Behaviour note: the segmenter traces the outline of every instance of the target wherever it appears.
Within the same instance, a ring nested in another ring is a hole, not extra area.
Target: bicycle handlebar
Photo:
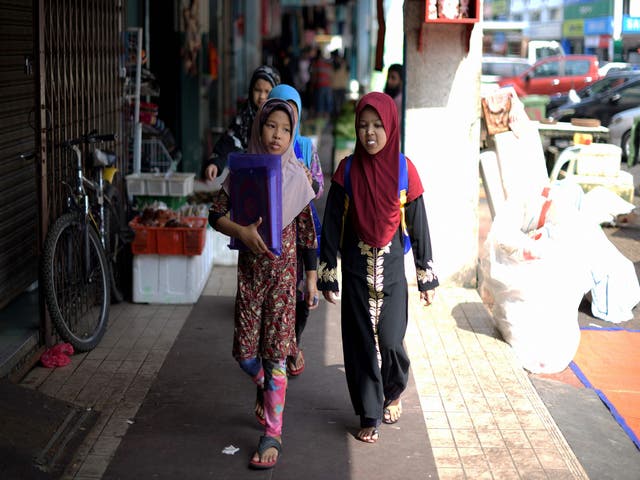
[[[93,131],[78,138],[63,141],[61,144],[64,147],[69,147],[74,145],[85,144],[92,144],[102,142],[115,142],[118,138],[118,134],[99,134],[95,131]]]

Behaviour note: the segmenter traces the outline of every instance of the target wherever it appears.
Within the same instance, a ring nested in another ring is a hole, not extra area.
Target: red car
[[[593,55],[566,55],[558,56],[544,57],[519,75],[512,77],[505,77],[499,80],[499,86],[513,86],[519,97],[535,94],[544,95],[566,94],[571,89],[579,90],[599,79],[598,69],[599,65],[597,57]]]

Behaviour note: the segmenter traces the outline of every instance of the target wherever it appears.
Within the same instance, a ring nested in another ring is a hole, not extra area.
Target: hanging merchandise
[[[199,11],[198,4],[198,0],[191,0],[188,7],[184,7],[182,11],[184,24],[184,44],[181,52],[185,71],[188,75],[196,76],[198,72],[198,66],[197,61],[198,53],[202,46],[201,44],[199,23],[198,18]]]
[[[209,73],[211,77],[211,80],[217,80],[219,72],[219,59],[217,50],[215,46],[212,42],[208,42]]]

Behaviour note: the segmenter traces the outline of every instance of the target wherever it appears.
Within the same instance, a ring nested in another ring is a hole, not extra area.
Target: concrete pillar
[[[405,127],[405,153],[415,164],[420,174],[425,190],[424,195],[434,251],[434,259],[441,283],[475,288],[478,253],[479,154],[480,108],[479,98],[482,31],[479,23],[475,24],[470,38],[467,43],[467,24],[424,24],[426,0],[404,0],[406,94]]]

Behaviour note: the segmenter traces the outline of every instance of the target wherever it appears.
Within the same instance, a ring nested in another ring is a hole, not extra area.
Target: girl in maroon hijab
[[[337,272],[337,254],[341,254],[342,288],[341,317],[344,361],[348,387],[355,412],[360,418],[360,428],[355,438],[372,444],[378,440],[380,423],[397,423],[402,413],[401,396],[407,385],[410,362],[403,345],[408,316],[408,290],[404,266],[404,254],[411,246],[417,273],[417,283],[421,298],[427,306],[431,304],[438,281],[433,269],[432,253],[421,180],[412,162],[400,153],[397,110],[393,99],[384,93],[373,92],[363,96],[356,108],[356,122],[357,141],[354,154],[342,160],[333,176],[325,209],[318,276],[318,286],[327,301],[334,304],[339,290]]]

